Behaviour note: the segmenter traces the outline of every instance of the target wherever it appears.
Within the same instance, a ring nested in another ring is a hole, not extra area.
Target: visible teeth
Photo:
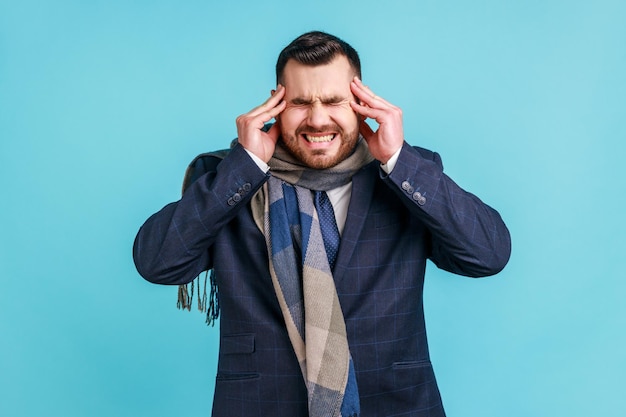
[[[330,135],[321,136],[317,136],[305,135],[305,138],[310,142],[318,143],[323,142],[329,142],[334,138],[334,134],[330,134]]]

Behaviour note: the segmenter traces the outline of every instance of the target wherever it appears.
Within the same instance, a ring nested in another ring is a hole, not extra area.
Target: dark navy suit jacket
[[[429,357],[422,304],[424,274],[427,258],[446,271],[472,277],[487,276],[499,272],[507,263],[510,253],[510,234],[497,212],[460,188],[444,174],[439,154],[404,144],[394,170],[387,176],[375,160],[353,176],[351,201],[334,272],[337,290],[346,321],[350,349],[355,365],[363,416],[445,416]],[[188,187],[180,201],[168,205],[147,220],[138,233],[134,248],[134,258],[139,273],[149,281],[162,284],[178,284],[190,282],[202,271],[214,268],[219,289],[220,315],[220,349],[212,416],[281,416],[292,417],[307,416],[307,395],[301,372],[290,342],[268,270],[268,256],[264,237],[253,221],[249,201],[269,177],[252,160],[240,145],[236,145],[223,160],[209,157],[197,158],[191,168],[191,177],[196,180]]]

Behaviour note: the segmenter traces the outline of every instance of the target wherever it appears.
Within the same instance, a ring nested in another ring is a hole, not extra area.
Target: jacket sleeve
[[[393,171],[388,175],[381,170],[382,178],[400,197],[413,215],[418,217],[427,227],[431,236],[431,248],[430,259],[440,268],[450,272],[471,277],[479,277],[492,275],[501,271],[508,261],[511,251],[511,244],[509,231],[497,211],[487,205],[474,195],[462,189],[444,173],[441,159],[438,154],[424,149],[410,146],[405,142]]]
[[[161,284],[182,284],[192,281],[199,273],[212,267],[211,248],[220,232],[249,202],[252,197],[267,179],[268,175],[260,169],[240,145],[236,145],[214,169],[210,169],[188,186],[180,200],[169,204],[153,215],[142,225],[134,241],[133,256],[137,271],[148,281]]]

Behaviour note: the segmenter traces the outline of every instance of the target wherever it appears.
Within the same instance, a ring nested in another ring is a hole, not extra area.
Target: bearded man
[[[139,273],[152,283],[186,285],[203,271],[211,270],[211,300],[208,304],[209,320],[220,319],[220,348],[212,416],[315,416],[445,416],[429,355],[423,311],[423,285],[427,258],[444,270],[474,278],[499,273],[510,257],[510,234],[498,213],[444,175],[440,155],[405,142],[401,110],[362,84],[359,54],[342,39],[317,31],[299,36],[282,51],[276,65],[277,84],[267,101],[236,119],[238,137],[230,149],[199,155],[188,169],[182,198],[151,216],[140,229],[134,244],[134,258]],[[188,307],[190,296],[181,286],[181,304]],[[376,122],[376,131],[366,122],[368,118]]]

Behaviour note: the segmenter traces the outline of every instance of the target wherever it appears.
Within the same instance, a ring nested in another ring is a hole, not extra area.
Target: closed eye
[[[312,101],[300,98],[295,98],[291,100],[290,104],[294,106],[304,106],[312,104]]]
[[[341,97],[328,97],[330,98],[325,98],[321,100],[322,104],[327,105],[340,105],[344,104],[349,103],[349,100]]]
[[[345,98],[336,96],[331,96],[333,97],[328,97],[320,99],[320,102],[324,105],[336,106],[348,104],[350,100]],[[294,98],[288,103],[292,106],[299,106],[299,107],[312,105],[315,101],[313,100],[302,98]]]

